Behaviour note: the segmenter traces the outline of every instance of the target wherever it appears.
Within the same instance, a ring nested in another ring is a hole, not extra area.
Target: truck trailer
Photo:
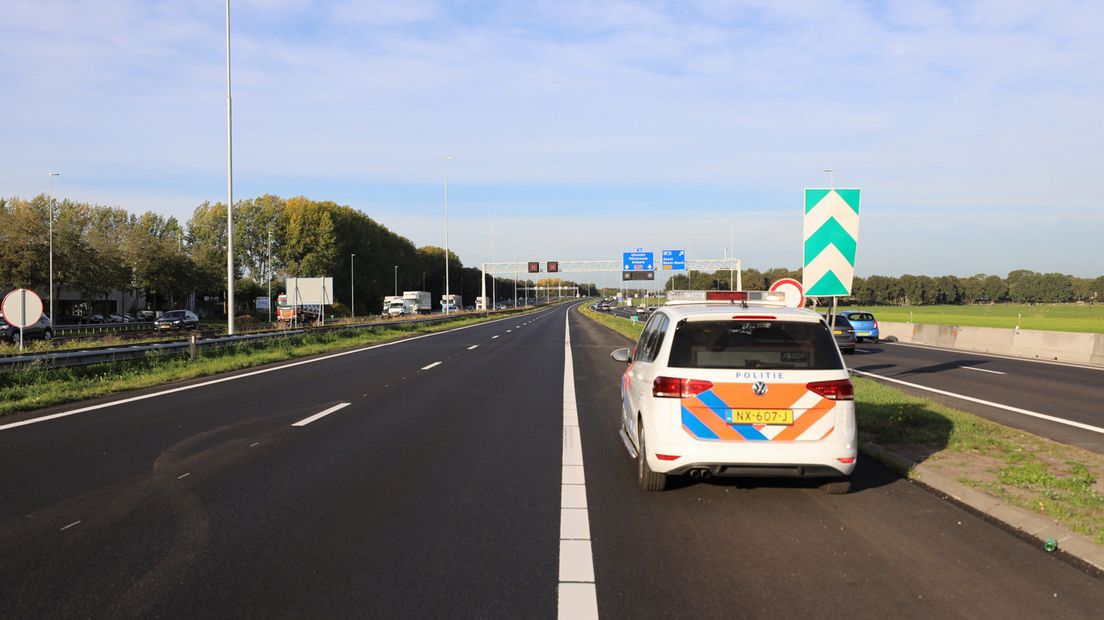
[[[410,302],[412,306],[412,313],[421,314],[427,314],[431,313],[433,308],[431,300],[431,294],[427,291],[403,291],[403,299]]]

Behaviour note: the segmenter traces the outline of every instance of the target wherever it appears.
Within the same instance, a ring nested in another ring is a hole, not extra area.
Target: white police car
[[[823,490],[835,494],[848,492],[858,453],[852,383],[831,332],[820,316],[808,310],[783,306],[783,296],[763,292],[671,291],[667,303],[650,317],[635,348],[614,350],[613,360],[630,363],[622,379],[622,441],[637,463],[639,485],[646,491],[664,490],[672,475],[687,475],[696,480],[714,476],[807,477],[818,479]]]

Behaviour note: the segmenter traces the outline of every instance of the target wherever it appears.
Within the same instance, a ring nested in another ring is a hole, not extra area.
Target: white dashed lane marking
[[[960,366],[959,368],[981,372],[1000,375],[1005,375],[1008,373],[1003,372],[980,368],[968,366]]]
[[[430,364],[421,368],[420,370],[428,370],[433,368],[441,364],[443,362],[438,361]]]
[[[305,426],[313,422],[326,416],[350,405],[350,403],[340,403],[336,405],[293,424],[291,425],[298,427]]]
[[[471,350],[475,349],[480,345],[472,345],[467,348],[467,350]]]

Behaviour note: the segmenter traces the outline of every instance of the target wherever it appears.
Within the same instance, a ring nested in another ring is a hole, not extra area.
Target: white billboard
[[[314,304],[333,305],[333,277],[312,278],[288,277],[285,282],[288,303],[294,305]]]

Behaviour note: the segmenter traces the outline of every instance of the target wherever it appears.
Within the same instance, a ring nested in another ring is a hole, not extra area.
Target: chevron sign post
[[[802,281],[805,297],[845,296],[851,294],[859,227],[859,189],[805,189],[804,242],[804,252]]]

